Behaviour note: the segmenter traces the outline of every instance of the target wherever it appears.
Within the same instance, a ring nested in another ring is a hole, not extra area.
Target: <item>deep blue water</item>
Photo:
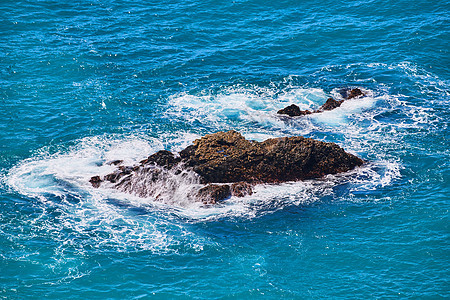
[[[450,298],[450,257],[449,240],[450,176],[449,128],[450,112],[450,4],[446,1],[290,1],[169,1],[158,3],[139,1],[18,1],[2,0],[0,10],[0,299],[88,299],[189,298],[194,299],[301,298]],[[132,164],[160,149],[179,151],[204,134],[231,129],[238,130],[249,139],[263,140],[270,137],[302,135],[337,144],[368,161],[364,166],[346,174],[312,181],[260,186],[252,196],[227,200],[222,206],[204,207],[186,200],[189,183],[179,182],[174,193],[163,202],[91,187],[88,181],[92,175],[107,174],[112,168],[101,164],[118,158]],[[330,95],[339,99],[339,88],[361,87],[370,97],[346,101],[338,110],[291,120],[279,118],[275,111],[294,102],[303,109],[317,109]]]

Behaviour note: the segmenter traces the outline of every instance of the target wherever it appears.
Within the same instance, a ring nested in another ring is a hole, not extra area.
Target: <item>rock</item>
[[[170,169],[182,160],[178,157],[177,157],[172,153],[166,150],[162,150],[150,156],[146,159],[140,162],[141,164],[142,165],[153,164]]]
[[[345,100],[342,100],[338,101],[332,98],[328,98],[325,104],[322,105],[317,112],[319,112],[327,110],[332,110],[340,106],[344,101]]]
[[[198,199],[204,203],[205,204],[215,204],[226,199],[227,198],[231,196],[231,190],[229,185],[225,184],[225,185],[210,184],[198,190]]]
[[[123,160],[113,160],[115,161],[111,161],[106,164],[110,165],[119,165],[123,163]]]
[[[231,190],[231,195],[234,196],[239,197],[243,197],[247,195],[252,195],[253,193],[252,185],[248,183],[244,182],[236,182],[238,183],[233,183],[230,188]]]
[[[363,164],[362,160],[355,156],[346,152],[340,147],[333,143],[327,143],[299,136],[292,137],[274,138],[261,142],[247,140],[238,132],[232,130],[227,132],[219,132],[207,135],[195,141],[177,155],[165,150],[153,154],[136,166],[119,166],[116,171],[101,178],[97,176],[92,177],[90,181],[94,187],[98,187],[105,181],[112,183],[114,187],[123,191],[145,197],[166,194],[163,190],[176,192],[178,182],[182,179],[189,187],[194,187],[201,183],[206,185],[198,190],[189,192],[188,198],[192,195],[198,200],[208,204],[217,203],[231,196],[241,197],[253,194],[252,185],[260,183],[276,183],[316,178],[329,174],[333,174],[350,170]]]
[[[343,98],[348,99],[356,98],[358,97],[365,96],[365,94],[361,89],[357,88],[350,89],[348,88],[343,88],[345,89],[341,89],[339,92]]]
[[[117,170],[113,173],[109,174],[104,177],[104,180],[108,181],[112,183],[116,183],[117,182],[126,174],[120,171],[121,170]]]
[[[100,177],[101,176],[93,176],[89,181],[92,185],[92,186],[96,188],[100,187],[100,185],[102,181]]]
[[[306,110],[302,111],[297,105],[293,104],[291,105],[278,111],[277,114],[283,114],[287,115],[291,117],[296,116],[301,116],[310,114],[313,112]]]
[[[193,146],[188,146],[189,150],[180,152],[183,162],[201,176],[203,183],[223,183],[238,182],[261,183],[271,183],[300,180],[322,177],[327,174],[333,174],[350,170],[362,164],[362,160],[355,156],[347,153],[336,144],[322,142],[300,136],[269,139],[263,142],[248,141],[242,135],[235,131],[228,131],[207,135],[195,141]]]
[[[360,97],[366,95],[358,88],[354,88],[347,92],[347,96],[346,99],[350,99]]]
[[[312,111],[306,110],[302,111],[297,105],[293,104],[283,109],[280,110],[276,113],[287,115],[291,117],[295,116],[299,116],[308,115],[314,113],[320,113],[320,112],[332,110],[340,106],[346,100],[336,100],[332,98],[328,98],[325,104],[324,104],[317,110]],[[353,89],[343,89],[339,91],[343,98],[347,99],[357,98],[365,95],[358,87]]]
[[[140,167],[136,166],[134,167],[128,166],[119,166],[119,168],[114,172],[105,176],[104,180],[106,180],[112,183],[115,183],[122,179],[125,176],[130,174],[134,171],[135,171]]]
[[[243,182],[238,182],[230,185],[226,184],[221,185],[215,184],[209,184],[198,191],[197,197],[205,204],[215,204],[224,200],[232,196],[239,197],[243,197],[247,195],[253,195],[252,187],[249,183]]]

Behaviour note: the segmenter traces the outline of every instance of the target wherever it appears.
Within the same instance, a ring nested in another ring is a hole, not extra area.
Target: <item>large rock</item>
[[[322,177],[327,174],[333,174],[350,170],[360,165],[364,162],[354,155],[347,153],[340,147],[333,143],[327,143],[299,136],[269,139],[263,142],[250,141],[245,139],[241,134],[235,131],[228,131],[207,135],[196,141],[180,153],[183,162],[201,177],[204,183],[248,182],[255,183],[271,183],[300,180]]]
[[[293,137],[274,138],[261,142],[247,140],[238,132],[232,130],[227,132],[219,132],[207,135],[195,141],[177,155],[165,150],[155,153],[135,166],[119,166],[116,171],[103,177],[97,176],[92,177],[90,181],[94,187],[99,187],[105,182],[122,191],[145,197],[151,196],[157,198],[162,197],[165,193],[164,189],[176,191],[178,181],[185,181],[191,186],[200,186],[198,190],[191,193],[196,200],[209,204],[217,203],[231,196],[243,197],[252,193],[252,184],[265,183],[276,183],[316,178],[329,174],[334,174],[347,171],[363,164],[362,160],[355,156],[346,152],[340,147],[333,143],[327,143],[299,136]]]

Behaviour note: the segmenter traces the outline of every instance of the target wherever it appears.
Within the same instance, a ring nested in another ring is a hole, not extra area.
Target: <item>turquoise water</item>
[[[449,228],[450,169],[449,134],[450,107],[449,4],[445,1],[275,1],[171,1],[156,4],[143,1],[1,1],[0,9],[0,299],[128,299],[151,298],[161,299],[324,298],[449,298]],[[177,182],[173,193],[162,202],[90,187],[89,177],[110,172],[112,168],[102,163],[121,158],[131,165],[160,149],[179,151],[204,134],[231,129],[239,130],[245,137],[261,141],[270,137],[301,135],[335,143],[368,161],[363,167],[351,172],[314,181],[258,186],[252,196],[228,199],[222,206],[206,207],[186,201],[189,182]],[[362,87],[369,97],[347,101],[336,110],[297,119],[281,119],[274,112],[294,102],[302,109],[316,109],[330,96],[337,98],[342,87]]]

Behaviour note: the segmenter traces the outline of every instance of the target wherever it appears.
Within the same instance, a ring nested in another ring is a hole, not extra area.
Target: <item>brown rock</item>
[[[154,195],[163,186],[170,190],[176,188],[176,179],[170,179],[174,176],[181,176],[185,178],[191,178],[192,183],[197,184],[199,179],[202,183],[207,185],[193,194],[196,199],[208,204],[217,203],[231,196],[241,197],[252,194],[252,184],[259,183],[274,183],[308,179],[321,177],[327,174],[333,174],[350,170],[360,165],[364,162],[354,155],[347,153],[336,144],[322,142],[300,136],[269,139],[261,142],[247,140],[239,133],[235,131],[228,131],[207,135],[194,141],[193,145],[189,146],[179,153],[181,157],[177,157],[169,151],[159,151],[136,166],[119,166],[116,171],[101,178],[97,176],[92,177],[90,181],[94,187],[99,187],[103,180],[114,183],[114,187],[123,191],[143,196]]]
[[[290,116],[290,117],[308,115],[314,113],[319,113],[325,111],[332,110],[340,106],[345,100],[336,100],[332,98],[328,98],[325,104],[324,104],[317,110],[312,111],[306,110],[302,111],[297,105],[293,104],[282,109],[277,112],[278,114],[282,114]],[[348,100],[349,99],[361,97],[366,95],[358,87],[353,89],[343,89],[339,91],[342,97]]]
[[[89,181],[92,185],[92,186],[96,188],[100,187],[100,185],[102,181],[100,177],[101,176],[93,176]]]
[[[115,161],[111,161],[106,164],[110,165],[119,165],[124,162],[122,161],[124,160],[113,160]]]
[[[317,112],[319,112],[327,110],[332,110],[340,106],[344,101],[345,100],[342,100],[338,101],[332,98],[328,98],[325,104],[322,105]]]
[[[366,95],[358,88],[354,88],[347,92],[347,96],[346,99],[350,99],[360,97]]]
[[[253,193],[252,185],[248,183],[244,182],[236,182],[238,183],[233,183],[230,188],[231,190],[231,195],[234,196],[239,197],[243,197],[247,195],[252,195]]]
[[[108,181],[112,183],[116,183],[124,175],[121,171],[117,170],[113,173],[109,174],[104,177],[104,180]]]
[[[345,99],[350,99],[364,96],[366,95],[361,89],[357,88],[352,88],[354,89],[348,88],[344,88],[340,90],[339,91],[340,95]]]
[[[176,164],[180,162],[181,158],[177,157],[172,153],[166,150],[162,150],[150,156],[146,159],[140,162],[141,164],[142,165],[153,164],[168,168],[169,169],[176,165]]]
[[[210,184],[198,190],[198,199],[202,201],[205,204],[215,204],[226,199],[227,198],[231,196],[231,192],[230,187],[229,185],[224,185]]]
[[[202,178],[204,183],[212,183],[249,182],[262,183],[291,181],[322,177],[327,174],[333,174],[350,170],[364,162],[355,156],[347,153],[335,143],[326,143],[303,137],[275,138],[261,142],[249,141],[236,131],[228,131],[207,135],[195,141],[193,146],[188,147],[188,151],[180,153],[182,160]]]

